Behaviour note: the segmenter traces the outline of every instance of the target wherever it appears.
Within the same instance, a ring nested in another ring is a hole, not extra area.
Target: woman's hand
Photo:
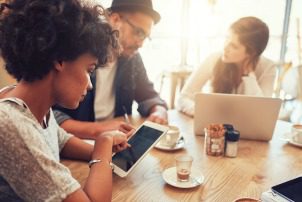
[[[121,123],[118,129],[120,131],[126,134],[127,134],[127,138],[132,135],[135,129],[132,125],[125,123]]]
[[[112,148],[113,152],[118,152],[123,150],[130,146],[129,145],[127,141],[129,136],[133,135],[134,129],[133,129],[126,133],[118,130],[108,131],[101,134],[103,136],[109,136],[111,137],[113,141]]]

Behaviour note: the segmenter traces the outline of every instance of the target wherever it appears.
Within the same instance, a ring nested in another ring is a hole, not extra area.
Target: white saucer
[[[204,177],[200,171],[192,168],[190,178],[191,179],[187,182],[181,182],[177,180],[176,167],[171,167],[167,169],[162,173],[163,178],[167,184],[168,184],[175,187],[182,188],[192,188],[200,185],[203,184],[204,180]]]
[[[288,143],[298,147],[302,147],[302,144],[300,143],[298,143],[294,141],[291,139],[290,140],[289,138]]]
[[[302,147],[302,144],[300,143],[295,142],[292,138],[292,134],[290,133],[286,133],[282,135],[284,136],[282,137],[281,138],[281,139],[286,141],[290,144],[298,147]]]
[[[171,146],[168,145],[163,142],[165,141],[160,140],[154,147],[161,150],[170,151],[178,150],[184,148],[185,142],[184,138],[182,136],[175,145]]]

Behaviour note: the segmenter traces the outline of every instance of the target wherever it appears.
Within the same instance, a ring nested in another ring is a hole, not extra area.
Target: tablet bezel
[[[158,139],[155,141],[153,143],[144,153],[132,166],[127,172],[126,172],[117,165],[112,161],[112,162],[114,166],[114,170],[113,168],[114,173],[121,177],[126,177],[140,162],[146,155],[158,142],[161,138],[169,129],[169,127],[152,122],[148,121],[146,121],[136,129],[135,133],[131,136],[129,140],[137,135],[137,133],[141,127],[145,126],[151,128],[158,130],[162,132]],[[114,157],[115,153],[113,156]]]
[[[300,176],[298,177],[293,179],[280,184],[276,185],[271,188],[273,192],[277,194],[290,201],[293,201],[293,199],[290,199],[287,193],[284,193],[284,192],[280,190],[289,186],[297,183],[302,184],[302,176]]]

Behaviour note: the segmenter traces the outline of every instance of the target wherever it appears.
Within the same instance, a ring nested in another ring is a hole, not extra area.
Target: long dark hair
[[[246,49],[247,53],[251,56],[249,62],[255,70],[257,64],[260,56],[266,47],[268,42],[269,36],[269,30],[267,26],[264,22],[259,19],[255,17],[245,17],[241,18],[232,24],[230,28],[232,32],[238,35],[239,41]],[[213,92],[218,93],[232,93],[234,89],[237,89],[242,80],[242,72],[241,67],[239,67],[235,64],[228,63],[224,63],[221,58],[217,62],[214,68],[212,82]]]

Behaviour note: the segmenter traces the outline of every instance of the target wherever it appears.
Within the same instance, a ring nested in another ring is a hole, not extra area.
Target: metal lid
[[[236,130],[230,130],[226,131],[226,140],[229,141],[238,141],[240,136],[240,132]]]
[[[232,124],[223,124],[223,127],[228,131],[234,130],[234,128]]]

